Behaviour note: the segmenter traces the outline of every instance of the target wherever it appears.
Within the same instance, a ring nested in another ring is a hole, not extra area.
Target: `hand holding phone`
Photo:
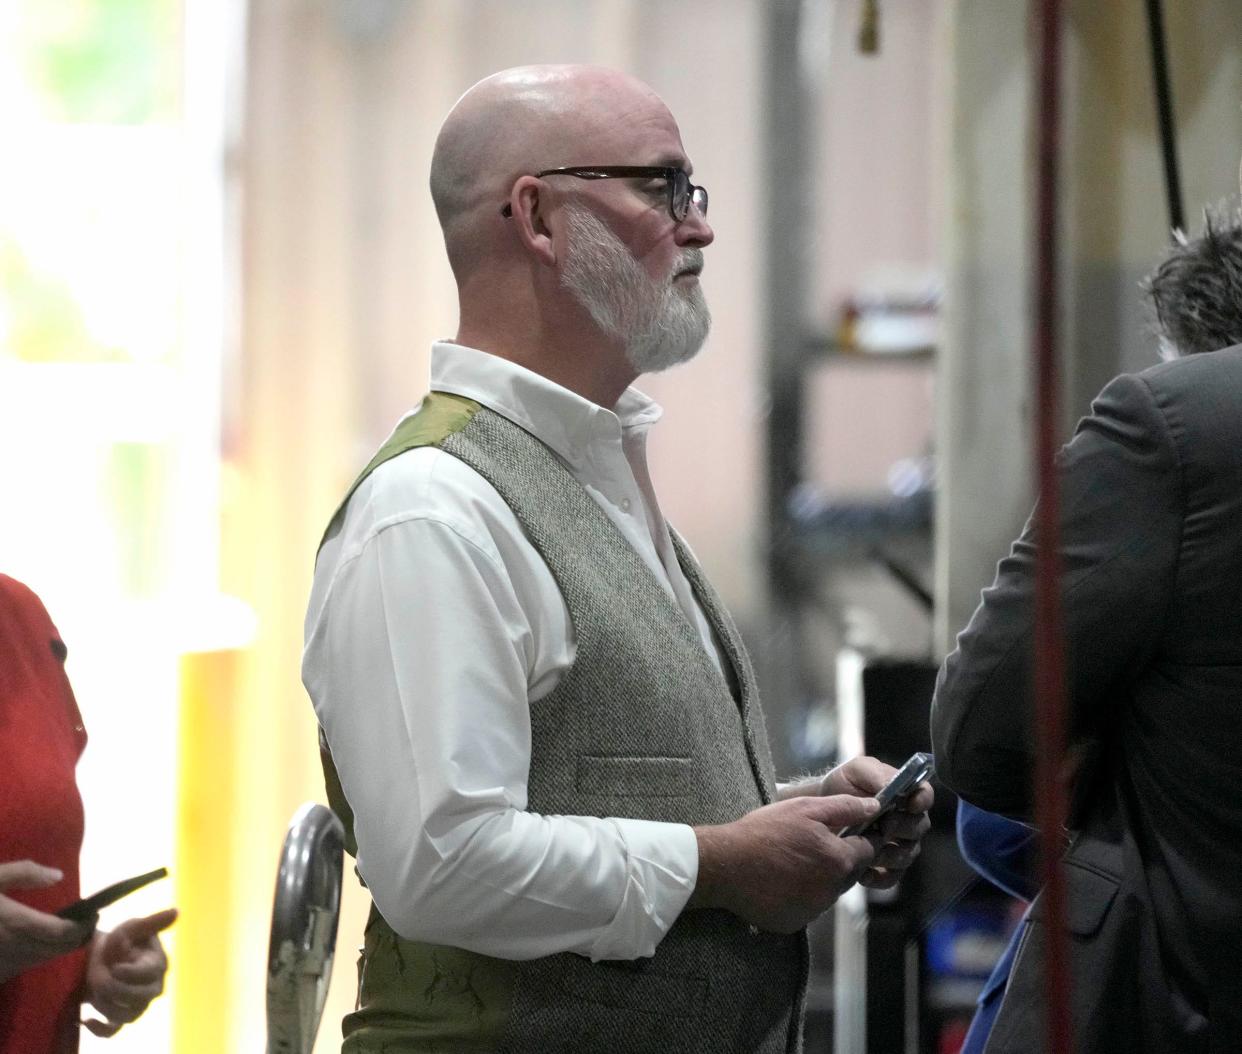
[[[159,868],[152,871],[117,882],[88,897],[77,901],[56,912],[57,917],[80,923],[93,923],[100,911],[118,900],[159,879],[166,877],[168,873],[166,868]]]
[[[934,773],[934,758],[930,753],[918,752],[911,756],[891,779],[875,796],[880,803],[880,810],[872,816],[865,820],[842,829],[839,833],[839,837],[844,837],[863,834],[876,824],[881,818],[891,811],[923,782],[931,778]]]

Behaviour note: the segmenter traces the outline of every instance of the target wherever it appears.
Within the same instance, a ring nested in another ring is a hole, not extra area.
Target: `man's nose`
[[[692,204],[689,209],[684,220],[676,228],[676,243],[681,246],[702,248],[714,242],[714,232],[703,213],[698,208]]]

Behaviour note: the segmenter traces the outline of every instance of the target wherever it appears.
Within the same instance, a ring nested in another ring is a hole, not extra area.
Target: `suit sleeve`
[[[1142,376],[1121,376],[1105,388],[1067,446],[1060,452],[1062,597],[1066,638],[1068,729],[1071,744],[1091,741],[1115,716],[1116,701],[1156,644],[1175,575],[1183,517],[1182,474],[1168,417]],[[1008,554],[939,674],[932,710],[932,736],[939,776],[961,797],[983,809],[1022,819],[1031,818],[1034,757],[1033,700],[1034,516]]]

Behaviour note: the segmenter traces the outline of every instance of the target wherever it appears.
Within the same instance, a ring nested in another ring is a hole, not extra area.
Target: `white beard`
[[[710,312],[697,281],[684,290],[674,287],[672,276],[689,266],[702,267],[702,252],[696,248],[684,249],[664,284],[650,278],[615,234],[587,208],[569,202],[565,207],[568,221],[569,245],[561,280],[605,335],[621,344],[630,363],[638,373],[658,372],[691,359],[700,349],[710,329]]]

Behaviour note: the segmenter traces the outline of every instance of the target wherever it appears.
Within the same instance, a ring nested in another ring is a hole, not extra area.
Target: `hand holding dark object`
[[[863,835],[871,841],[876,851],[874,863],[859,879],[860,884],[874,888],[889,888],[897,883],[919,854],[921,840],[930,828],[928,813],[934,801],[934,793],[931,784],[924,782],[878,822],[875,828]],[[875,796],[896,773],[896,769],[872,757],[859,756],[838,766],[825,775],[820,783],[820,795],[846,794]]]
[[[827,909],[872,863],[876,851],[870,839],[863,837],[840,838],[834,831],[875,814],[879,806],[874,799],[843,795],[800,796],[761,807],[729,824],[694,828],[699,846],[699,874],[689,907],[721,907],[762,929],[782,933],[795,933]]]
[[[150,1002],[162,993],[168,962],[157,934],[170,926],[177,918],[177,909],[167,909],[149,916],[127,920],[108,933],[97,933],[92,944],[86,975],[84,999],[103,1015],[105,1020],[88,1019],[83,1023],[95,1035],[106,1037],[114,1035],[122,1026],[135,1020],[145,1011]]]
[[[161,878],[167,877],[167,868],[159,868],[152,871],[116,882],[90,896],[77,901],[57,911],[58,917],[89,925],[93,928],[101,910],[128,895]]]
[[[0,863],[0,983],[30,968],[51,960],[81,946],[90,938],[91,928],[29,907],[6,895],[6,891],[41,889],[54,885],[63,879],[62,871],[27,860]]]

